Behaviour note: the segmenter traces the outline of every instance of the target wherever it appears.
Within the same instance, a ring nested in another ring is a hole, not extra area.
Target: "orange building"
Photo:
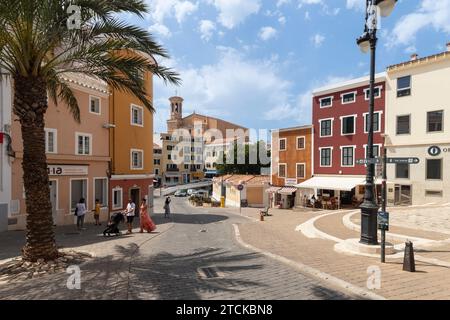
[[[153,114],[144,106],[140,100],[130,93],[113,88],[109,88],[111,92],[110,99],[110,151],[112,159],[110,170],[110,207],[112,211],[119,211],[125,209],[129,199],[133,199],[137,206],[142,198],[148,197],[149,210],[152,211],[153,201],[153,181],[154,177],[153,162]],[[143,74],[145,84],[144,85],[148,98],[153,102],[153,76],[149,71]]]
[[[96,198],[101,202],[101,221],[108,221],[108,172],[110,160],[109,147],[109,133],[105,125],[109,120],[109,96],[108,85],[104,82],[85,76],[77,74],[65,74],[63,79],[71,88],[77,100],[80,111],[81,123],[77,123],[67,107],[63,102],[59,101],[57,107],[50,98],[48,109],[45,116],[45,139],[49,178],[50,197],[52,206],[53,221],[55,225],[69,225],[74,223],[74,209],[80,198],[86,198],[86,206],[88,210],[94,209]],[[9,230],[24,229],[26,224],[26,212],[22,165],[23,151],[21,129],[17,117],[13,115],[12,133],[15,156],[12,162],[12,187],[11,216],[9,220]],[[94,222],[93,213],[86,215],[86,222]]]
[[[313,134],[313,125],[281,129],[272,131],[271,174],[271,188],[267,190],[271,196],[271,202],[273,206],[279,206],[283,208],[290,208],[301,204],[301,196],[299,190],[294,186],[298,184],[310,179],[313,174],[312,158],[313,142],[312,136]]]

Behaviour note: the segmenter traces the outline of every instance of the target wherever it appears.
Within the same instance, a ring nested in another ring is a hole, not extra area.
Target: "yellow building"
[[[112,211],[118,211],[124,209],[129,199],[133,199],[137,206],[140,203],[142,198],[148,197],[149,210],[152,211],[153,199],[153,181],[154,177],[153,160],[153,114],[143,105],[141,101],[130,93],[110,88],[111,93],[110,100],[110,139],[110,152],[112,159],[110,171],[110,207]],[[147,71],[144,75],[145,88],[150,101],[153,101],[153,75]]]

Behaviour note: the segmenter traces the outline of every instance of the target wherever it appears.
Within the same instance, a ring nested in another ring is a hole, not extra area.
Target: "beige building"
[[[265,191],[269,188],[270,176],[240,175],[225,175],[213,179],[213,199],[220,201],[222,195],[225,195],[225,205],[228,207],[236,207],[245,206],[259,208],[267,207],[269,204],[269,200],[268,193]],[[242,190],[237,189],[239,185],[243,186]]]
[[[168,133],[161,133],[162,147],[162,183],[169,186],[183,183],[184,184],[205,178],[205,172],[212,168],[205,168],[205,146],[214,142],[229,138],[233,139],[237,136],[242,136],[244,141],[248,141],[248,129],[238,125],[219,119],[194,113],[184,117],[182,112],[183,108],[183,98],[179,97],[170,97],[170,118],[167,122]],[[208,160],[211,167],[214,164],[211,153]],[[214,158],[218,158],[216,154]]]
[[[386,144],[388,157],[398,157],[402,158],[415,157],[421,159],[419,164],[406,164],[388,165],[388,203],[398,205],[416,205],[437,203],[441,204],[450,203],[450,73],[450,42],[445,52],[423,58],[413,55],[409,61],[388,67],[387,71],[388,75],[386,113]]]
[[[53,218],[55,225],[66,225],[74,223],[74,209],[80,198],[85,198],[87,209],[92,211],[95,203],[95,199],[99,199],[102,205],[101,220],[105,221],[108,216],[108,173],[110,160],[109,147],[109,129],[105,128],[109,121],[109,93],[107,83],[78,75],[71,75],[64,79],[72,88],[79,104],[81,119],[81,124],[76,123],[67,107],[61,102],[56,106],[49,99],[49,107],[45,116],[46,147]],[[13,139],[13,146],[16,156],[12,163],[12,192],[10,230],[24,229],[26,224],[26,211],[22,167],[23,151],[20,124],[13,115],[12,135]],[[87,214],[85,222],[93,222],[93,214]]]

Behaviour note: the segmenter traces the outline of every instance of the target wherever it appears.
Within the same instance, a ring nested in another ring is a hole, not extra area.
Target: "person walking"
[[[135,204],[132,199],[129,199],[129,201],[126,209],[124,212],[126,215],[127,219],[127,223],[128,229],[127,234],[131,234],[132,232],[132,226],[135,215]]]
[[[150,217],[148,213],[148,206],[145,198],[143,198],[140,207],[140,233],[143,233],[144,228],[148,233],[149,233],[155,230],[156,229],[156,225],[155,224]]]
[[[170,204],[171,200],[170,197],[167,197],[165,201],[164,209],[165,211],[165,218],[169,218],[170,214]]]
[[[75,214],[77,218],[77,229],[80,230],[86,230],[82,227],[84,226],[84,221],[85,215],[87,211],[86,208],[85,199],[83,198],[81,198],[79,202],[80,203],[77,203],[75,211]]]
[[[95,201],[95,207],[93,211],[94,213],[95,225],[101,226],[100,219],[100,215],[101,207],[100,202],[97,198]]]

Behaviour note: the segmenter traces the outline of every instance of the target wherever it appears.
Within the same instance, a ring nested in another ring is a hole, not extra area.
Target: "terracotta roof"
[[[153,148],[156,149],[160,149],[163,148],[159,145],[155,143],[153,143]]]
[[[230,184],[237,186],[238,185],[242,182],[245,184],[254,185],[260,185],[271,182],[270,181],[270,177],[268,176],[254,175],[240,175],[236,174],[238,175],[227,175],[223,176],[223,181]],[[222,177],[217,177],[212,180],[215,181],[222,181]]]

